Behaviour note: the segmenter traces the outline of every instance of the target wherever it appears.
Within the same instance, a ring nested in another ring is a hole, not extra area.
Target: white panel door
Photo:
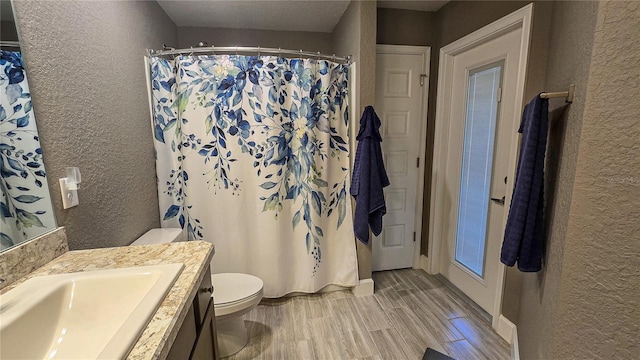
[[[381,129],[383,158],[390,184],[385,190],[387,213],[383,219],[383,229],[381,234],[373,239],[373,271],[413,267],[419,240],[415,234],[421,227],[415,222],[422,220],[416,218],[416,210],[421,215],[423,180],[419,177],[423,174],[421,160],[424,150],[424,138],[426,130],[426,93],[428,85],[427,71],[429,62],[429,47],[420,47],[378,45],[376,64],[376,99],[374,107],[382,123]]]
[[[451,85],[451,106],[448,119],[449,129],[446,186],[451,192],[447,194],[448,208],[441,252],[440,273],[488,312],[492,313],[498,284],[499,256],[504,231],[503,220],[505,212],[506,177],[508,176],[512,134],[517,128],[520,118],[512,118],[514,108],[521,105],[515,99],[518,76],[522,28],[517,28],[494,39],[456,54],[453,59],[453,73]]]

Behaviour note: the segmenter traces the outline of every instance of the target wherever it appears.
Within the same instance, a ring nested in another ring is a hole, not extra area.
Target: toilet
[[[236,353],[246,346],[249,340],[249,336],[242,317],[257,305],[263,297],[263,281],[259,278],[251,275],[238,273],[222,273],[211,275],[212,284],[214,289],[213,294],[219,352],[219,357],[226,357]],[[166,243],[182,241],[182,230],[173,228],[162,228],[160,229],[152,229],[133,242],[131,245],[141,245]]]
[[[246,346],[249,340],[248,333],[243,320],[242,316],[247,313],[257,305],[261,300],[263,296],[263,281],[259,278],[251,275],[238,273],[221,273],[212,275],[212,283],[214,290],[213,294],[217,331],[217,335],[220,357],[225,357],[236,353]]]

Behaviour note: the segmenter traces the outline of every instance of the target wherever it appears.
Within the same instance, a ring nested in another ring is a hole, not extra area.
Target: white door
[[[450,57],[451,75],[441,96],[449,96],[445,122],[448,127],[448,138],[446,142],[446,170],[444,174],[444,186],[445,192],[442,241],[440,252],[440,273],[489,313],[493,315],[499,282],[499,272],[502,266],[499,260],[501,244],[504,232],[505,200],[507,193],[507,180],[511,176],[510,161],[515,151],[512,140],[520,121],[518,108],[522,105],[521,98],[517,98],[523,27],[518,27],[482,43],[467,48]]]
[[[385,190],[387,213],[383,219],[383,229],[381,234],[373,240],[373,271],[412,267],[416,261],[415,257],[419,251],[419,239],[415,234],[420,234],[423,184],[423,163],[426,129],[426,96],[428,85],[429,47],[378,45],[376,63],[376,99],[374,107],[382,123],[381,129],[383,158],[390,184]]]

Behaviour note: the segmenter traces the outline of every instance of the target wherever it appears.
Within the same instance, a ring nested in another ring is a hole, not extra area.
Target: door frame
[[[413,268],[420,269],[421,236],[422,226],[422,218],[424,199],[424,192],[425,180],[424,176],[425,170],[427,123],[428,99],[428,95],[430,72],[430,63],[431,47],[427,46],[418,46],[396,45],[376,44],[376,56],[379,54],[410,55],[423,55],[423,65],[422,72],[425,76],[423,80],[422,93],[422,108],[420,131],[420,139],[419,160],[416,199],[414,230],[416,234],[414,245]]]
[[[450,114],[453,67],[454,56],[471,48],[482,44],[516,28],[521,27],[522,31],[520,42],[520,57],[518,65],[516,95],[516,101],[521,101],[522,105],[516,106],[513,113],[504,115],[512,118],[517,129],[516,119],[520,119],[525,99],[524,95],[529,49],[532,27],[533,3],[522,8],[460,39],[442,48],[440,52],[436,114],[432,174],[432,181],[430,205],[429,234],[427,269],[430,274],[439,274],[441,263],[440,259],[442,246],[446,246],[446,241],[442,239],[446,218],[444,214],[445,208],[446,189],[444,175],[447,170],[449,127],[448,119]],[[510,141],[510,153],[508,165],[508,180],[506,185],[505,204],[510,204],[516,171],[517,153],[519,142],[519,137],[517,131],[513,131]],[[498,328],[500,321],[504,281],[506,270],[505,265],[499,264],[496,293],[494,298],[492,315],[492,325],[494,329]],[[505,206],[503,215],[502,228],[506,226],[509,206]]]

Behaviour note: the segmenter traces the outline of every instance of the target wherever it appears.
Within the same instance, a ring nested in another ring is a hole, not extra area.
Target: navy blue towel
[[[366,245],[369,240],[369,226],[376,237],[382,230],[382,218],[386,210],[383,188],[390,184],[384,166],[380,144],[382,140],[379,130],[381,123],[372,106],[367,106],[360,120],[360,128],[357,138],[358,142],[350,191],[351,195],[356,199],[356,203],[354,219],[354,231],[357,238]]]
[[[511,204],[509,211],[501,253],[501,262],[508,266],[513,266],[517,260],[519,270],[525,272],[536,272],[541,270],[544,249],[543,208],[544,162],[548,128],[548,100],[538,96],[525,106],[519,131],[522,135],[517,172]]]

